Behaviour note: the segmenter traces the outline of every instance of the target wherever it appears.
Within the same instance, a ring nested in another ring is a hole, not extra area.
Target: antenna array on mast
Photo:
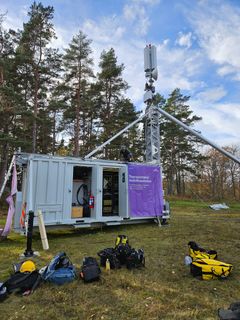
[[[146,103],[146,110],[145,112],[149,114],[146,115],[145,126],[145,133],[146,155],[146,162],[160,163],[160,119],[158,109],[156,106],[153,106],[153,100],[155,91],[154,80],[157,80],[158,75],[157,68],[157,58],[156,47],[153,45],[147,45],[144,50],[144,66],[145,76],[147,79],[145,86],[144,103]]]

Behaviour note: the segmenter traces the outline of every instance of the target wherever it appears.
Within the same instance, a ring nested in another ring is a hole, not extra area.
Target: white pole
[[[38,222],[39,228],[42,244],[44,250],[48,250],[49,248],[49,247],[46,231],[43,217],[42,212],[41,210],[38,210],[38,215],[37,213],[38,218]]]
[[[240,159],[239,159],[232,154],[223,149],[213,142],[209,140],[196,131],[191,128],[180,121],[171,115],[167,112],[160,108],[155,109],[158,110],[160,114],[164,115],[165,117],[174,122],[197,137],[213,147],[214,148],[226,156],[239,164],[240,164]]]
[[[6,175],[5,174],[5,178],[2,186],[0,192],[0,200],[1,198],[1,197],[5,188],[7,182],[10,176],[11,172],[15,159],[15,155],[13,155],[8,171]]]

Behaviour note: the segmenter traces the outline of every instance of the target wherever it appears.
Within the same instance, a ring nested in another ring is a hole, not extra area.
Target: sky
[[[98,72],[98,64],[100,55],[103,50],[115,49],[119,64],[123,63],[125,67],[123,76],[130,86],[126,94],[133,102],[138,110],[144,110],[143,96],[145,81],[143,51],[145,46],[150,43],[157,46],[158,79],[155,83],[156,90],[166,98],[175,88],[179,88],[183,94],[190,96],[189,104],[195,114],[203,118],[195,127],[207,138],[222,146],[235,144],[240,145],[240,6],[240,0],[75,0],[42,0],[42,4],[53,6],[55,10],[53,22],[58,39],[54,40],[52,45],[62,50],[68,46],[73,36],[81,29],[92,41],[93,56],[95,63],[95,71]],[[22,29],[23,23],[28,20],[27,13],[32,1],[22,0],[0,0],[0,13],[7,13],[4,23],[4,28]]]

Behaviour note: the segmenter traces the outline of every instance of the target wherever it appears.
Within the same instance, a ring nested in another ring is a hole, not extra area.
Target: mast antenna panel
[[[145,47],[144,52],[144,71],[147,72],[151,72],[155,69],[157,68],[157,59],[156,46],[152,45],[149,45]]]

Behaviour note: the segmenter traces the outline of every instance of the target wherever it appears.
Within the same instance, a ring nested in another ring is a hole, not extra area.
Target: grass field
[[[124,267],[118,270],[112,270],[108,274],[102,269],[101,281],[95,283],[85,284],[79,279],[70,284],[58,287],[50,284],[44,284],[28,297],[23,297],[12,294],[6,301],[0,304],[0,319],[32,319],[50,320],[75,319],[92,320],[101,319],[110,320],[175,319],[179,320],[188,319],[199,319],[203,320],[218,319],[217,314],[218,307],[226,307],[232,302],[240,300],[240,261],[239,257],[240,245],[239,239],[240,223],[240,204],[231,204],[231,209],[227,211],[212,211],[203,203],[188,201],[172,201],[172,217],[169,225],[161,228],[154,224],[136,225],[95,230],[62,231],[49,233],[49,240],[50,250],[46,252],[42,251],[38,234],[34,234],[33,249],[40,251],[41,256],[35,259],[39,268],[47,264],[54,255],[60,251],[65,251],[78,269],[84,256],[97,256],[97,252],[104,248],[114,246],[115,237],[119,234],[127,234],[131,245],[136,248],[144,248],[146,259],[146,267],[142,269],[129,271]],[[231,276],[226,280],[203,281],[193,278],[189,272],[189,267],[184,265],[184,256],[188,253],[187,243],[191,240],[195,241],[205,248],[218,250],[218,259],[233,264],[234,268]],[[26,238],[12,233],[7,240],[0,243],[0,281],[8,278],[12,263],[19,261],[19,254],[24,251]]]

